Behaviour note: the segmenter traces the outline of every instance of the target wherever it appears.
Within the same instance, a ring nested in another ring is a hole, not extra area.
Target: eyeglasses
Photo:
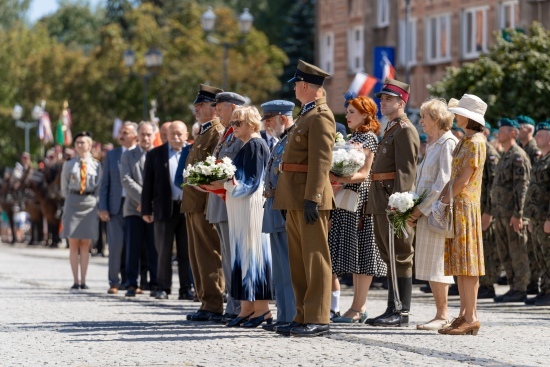
[[[233,126],[237,127],[241,127],[242,124],[243,126],[245,122],[237,120],[233,120],[235,121],[230,121],[230,125]]]

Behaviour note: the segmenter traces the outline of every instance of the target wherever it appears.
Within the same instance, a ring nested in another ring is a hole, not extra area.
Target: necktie
[[[268,142],[269,150],[272,151],[274,146],[274,139],[275,138],[271,137]]]
[[[80,163],[81,163],[80,172],[80,194],[82,194],[85,192],[87,180],[87,164],[86,160],[82,159]]]

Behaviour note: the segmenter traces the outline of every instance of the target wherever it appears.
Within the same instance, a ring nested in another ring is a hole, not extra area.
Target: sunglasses
[[[234,120],[235,121],[230,121],[230,124],[231,126],[240,127],[246,123],[244,121]]]

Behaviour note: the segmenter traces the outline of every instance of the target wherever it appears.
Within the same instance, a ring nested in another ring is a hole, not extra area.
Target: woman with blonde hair
[[[99,226],[98,210],[97,206],[99,186],[101,181],[102,171],[100,162],[91,156],[91,152],[93,141],[89,132],[84,131],[77,134],[74,139],[76,153],[75,157],[64,163],[61,175],[61,193],[65,198],[62,220],[62,230],[61,237],[68,238],[70,252],[69,257],[74,280],[71,290],[88,289],[86,282],[86,276],[89,258],[89,251],[92,241],[98,238]],[[80,266],[80,282],[78,275],[79,264]]]
[[[444,263],[445,235],[429,230],[427,218],[430,214],[432,205],[439,197],[445,185],[449,182],[451,174],[452,153],[457,144],[458,140],[450,130],[453,124],[454,114],[448,111],[447,103],[442,99],[429,99],[420,106],[420,122],[428,138],[425,157],[417,169],[415,187],[416,194],[421,195],[425,192],[426,196],[424,200],[414,208],[409,224],[416,227],[415,266],[415,275],[417,279],[428,281],[436,304],[436,315],[430,322],[416,326],[420,330],[438,330],[450,326],[447,304],[447,298],[449,285],[454,283],[453,276],[444,276]]]
[[[368,291],[373,278],[386,276],[387,268],[381,257],[375,241],[372,217],[362,215],[363,206],[367,202],[370,184],[370,171],[378,143],[377,136],[380,126],[376,116],[377,110],[376,104],[371,98],[360,96],[349,101],[346,114],[347,124],[352,133],[349,141],[360,146],[365,154],[365,162],[362,168],[350,177],[340,177],[330,173],[331,181],[340,184],[343,188],[357,192],[359,196],[357,210],[353,212],[337,208],[332,213],[332,221],[329,233],[329,245],[331,257],[333,276],[333,292],[331,310],[337,311],[339,298],[339,284],[337,274],[353,273],[354,297],[350,309],[341,316],[332,317],[332,321],[336,323],[364,323],[367,317],[366,304]]]

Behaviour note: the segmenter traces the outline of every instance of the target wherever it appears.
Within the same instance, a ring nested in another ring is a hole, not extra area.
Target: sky
[[[57,10],[58,6],[58,0],[33,0],[30,6],[28,15],[29,21],[33,23],[37,20],[46,15],[53,13]],[[87,0],[93,6],[98,5],[96,4],[104,3],[104,0]]]

